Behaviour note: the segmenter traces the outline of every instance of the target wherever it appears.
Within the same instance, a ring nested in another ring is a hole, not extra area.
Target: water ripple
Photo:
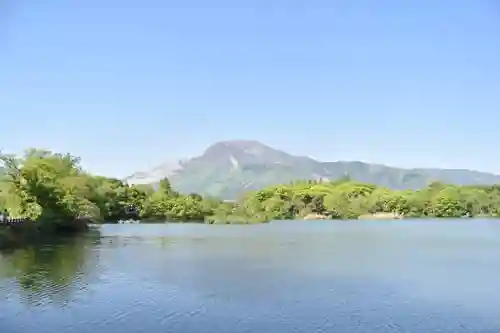
[[[500,235],[484,231],[493,229],[490,221],[488,226],[448,222],[444,230],[442,224],[427,223],[421,228],[413,222],[396,224],[340,223],[274,224],[252,227],[222,226],[163,225],[157,226],[125,225],[106,227],[102,237],[92,236],[66,240],[58,243],[23,249],[2,256],[0,282],[0,332],[38,333],[63,331],[76,333],[143,332],[186,332],[228,333],[239,332],[277,333],[304,332],[389,333],[393,332],[500,333],[500,299],[492,292],[500,289]]]

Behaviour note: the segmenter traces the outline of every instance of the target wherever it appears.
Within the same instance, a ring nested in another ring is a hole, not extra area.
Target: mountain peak
[[[212,144],[212,146],[217,145],[222,145],[234,147],[239,147],[258,146],[264,146],[268,147],[266,145],[258,141],[254,140],[238,139],[234,139],[236,140],[230,140],[215,142],[217,143]]]
[[[206,149],[203,155],[235,154],[261,155],[267,152],[280,152],[260,142],[253,140],[229,140],[227,141],[221,141],[213,144]]]
[[[396,189],[421,188],[427,186],[430,182],[437,181],[453,184],[463,185],[500,183],[500,177],[492,174],[460,170],[422,169],[403,169],[355,161],[322,162],[303,156],[296,156],[274,148],[254,140],[229,140],[215,143],[211,145],[199,156],[177,163],[165,163],[147,172],[137,173],[127,179],[130,183],[151,182],[156,178],[156,183],[165,176],[169,177],[174,187],[184,193],[197,192],[227,199],[235,198],[243,192],[262,188],[266,186],[286,183],[299,179],[338,179],[348,175],[351,179]]]

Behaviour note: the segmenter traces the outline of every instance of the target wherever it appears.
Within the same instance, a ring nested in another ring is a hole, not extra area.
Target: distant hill
[[[257,189],[274,184],[287,183],[293,180],[304,179],[317,179],[332,180],[347,176],[354,180],[376,184],[395,189],[416,189],[424,187],[434,181],[438,181],[460,185],[500,183],[500,175],[461,169],[405,169],[354,161],[323,162],[302,156],[295,156],[268,146],[257,141],[245,140],[235,140],[216,143],[207,148],[201,156],[172,163],[165,163],[149,171],[137,172],[125,179],[130,184],[144,183],[156,183],[165,176],[169,177],[173,186],[182,192],[194,192],[216,196],[226,199],[233,199],[245,191]]]

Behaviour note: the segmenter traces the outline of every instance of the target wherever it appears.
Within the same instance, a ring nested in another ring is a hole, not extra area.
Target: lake
[[[224,333],[248,332],[263,333],[335,332],[342,333],[412,332],[419,333],[443,332],[456,333],[462,332],[491,333],[500,332],[500,220],[463,219],[432,221],[287,221],[258,225],[207,225],[183,224],[105,225],[97,232],[40,246],[24,248],[0,254],[0,333],[74,332],[79,333],[141,332]]]

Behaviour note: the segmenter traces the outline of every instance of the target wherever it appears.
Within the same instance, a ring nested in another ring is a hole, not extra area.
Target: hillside
[[[416,189],[424,187],[431,182],[438,181],[460,185],[500,183],[500,175],[469,170],[451,169],[405,169],[354,161],[323,162],[302,156],[295,156],[268,146],[256,141],[244,140],[235,140],[215,143],[206,149],[202,155],[190,159],[172,163],[166,163],[147,171],[137,172],[125,179],[128,183],[156,183],[162,178],[166,176],[171,180],[173,186],[182,192],[194,192],[216,196],[226,199],[233,199],[245,191],[257,189],[270,185],[282,183],[288,183],[293,180],[304,179],[319,179],[332,180],[347,176],[354,180],[371,183],[395,189]]]

